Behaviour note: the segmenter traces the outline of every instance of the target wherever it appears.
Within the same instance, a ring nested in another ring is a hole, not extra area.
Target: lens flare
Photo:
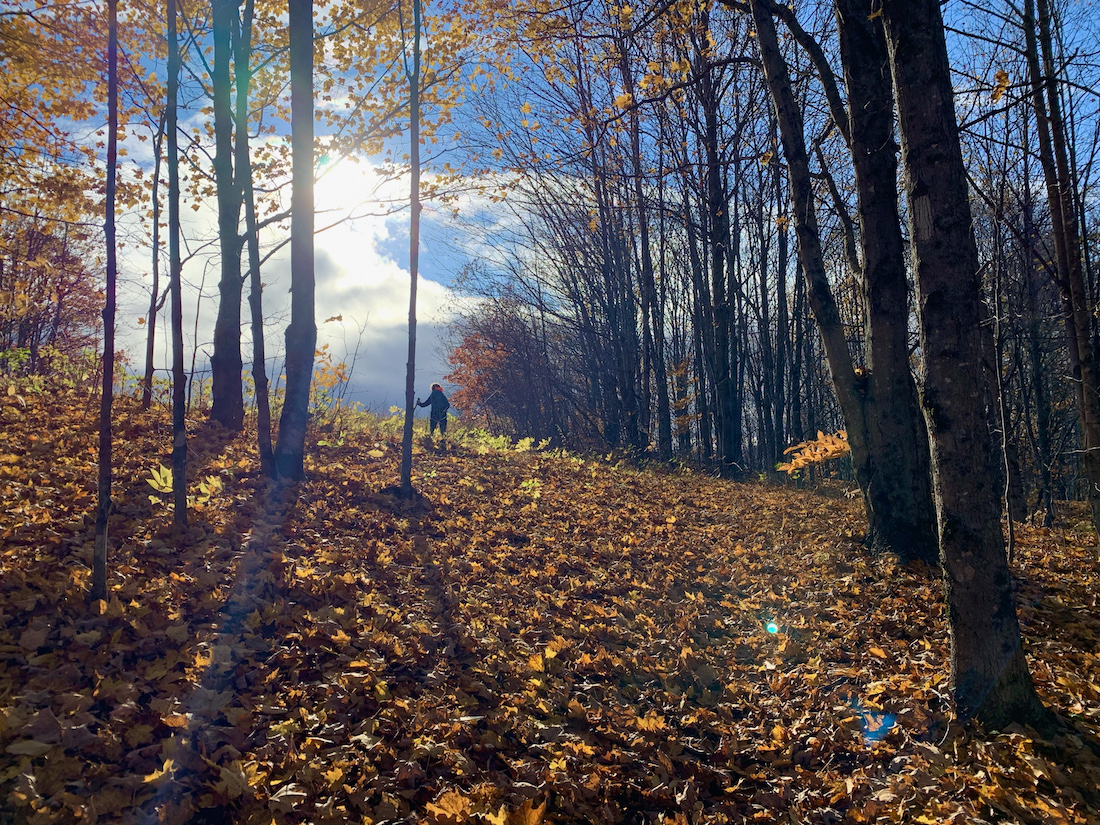
[[[779,630],[779,627],[777,623],[773,621],[767,623],[766,628],[767,632],[771,634],[777,634]]]

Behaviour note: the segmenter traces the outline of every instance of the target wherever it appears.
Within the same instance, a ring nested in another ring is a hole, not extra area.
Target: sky
[[[319,348],[327,344],[335,359],[353,367],[345,399],[377,412],[387,412],[392,405],[403,406],[408,344],[409,270],[409,215],[407,207],[388,215],[376,208],[373,214],[364,214],[315,235],[316,312]],[[417,393],[426,398],[432,384],[448,373],[449,326],[463,299],[449,286],[465,259],[454,239],[457,229],[449,209],[440,210],[427,203],[424,210],[418,287],[416,381]],[[184,264],[185,359],[189,367],[192,348],[197,341],[196,369],[201,371],[209,357],[217,308],[218,257],[216,245],[212,244]],[[325,226],[367,197],[378,203],[408,198],[408,180],[382,181],[367,164],[346,163],[321,178],[315,189],[318,227]],[[122,249],[117,335],[135,373],[143,371],[146,331],[139,321],[148,315],[151,261],[147,244]],[[281,369],[284,331],[289,318],[289,244],[267,261],[262,272],[268,367],[273,380]],[[188,239],[215,238],[217,223],[216,202],[210,200],[197,211],[183,207],[184,234]],[[167,305],[158,318],[155,365],[163,378],[170,363]],[[251,338],[246,283],[242,333],[245,368],[250,369]],[[286,229],[268,234],[267,240],[285,236]],[[166,281],[166,265],[162,263],[162,288]]]

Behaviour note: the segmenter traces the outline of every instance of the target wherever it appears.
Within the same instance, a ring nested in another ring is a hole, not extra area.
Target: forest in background
[[[474,301],[458,318],[452,364],[457,407],[515,435],[711,465],[732,476],[774,475],[787,447],[850,427],[833,390],[834,371],[857,383],[873,366],[856,175],[851,153],[840,30],[831,4],[773,5],[793,96],[801,110],[824,267],[849,361],[831,371],[797,256],[789,167],[747,4],[732,2],[652,9],[583,2],[551,14],[534,4],[429,6],[425,11],[422,123],[425,204],[457,211],[457,287]],[[1039,7],[968,3],[945,6],[956,98],[981,265],[989,419],[998,436],[1015,516],[1050,519],[1051,500],[1079,498],[1089,490],[1079,463],[1082,438],[1064,300],[1068,290],[1053,207],[1064,190],[1087,304],[1095,304],[1096,20],[1087,6],[1044,1]],[[94,342],[103,250],[97,240],[103,188],[105,19],[99,5],[38,3],[0,15],[9,68],[4,123],[0,349],[8,375],[47,370],[53,348],[71,354]],[[188,330],[187,369],[222,382],[215,417],[237,427],[243,405],[234,387],[252,331],[239,320],[249,267],[265,264],[288,242],[290,150],[287,43],[278,4],[219,3],[181,5],[180,158],[184,213],[218,207],[218,224],[181,237],[184,288],[217,300],[217,327],[205,341]],[[408,168],[408,85],[399,65],[411,10],[389,5],[329,5],[317,12],[315,173],[320,181],[350,164],[377,164],[394,181]],[[128,215],[123,246],[150,249],[143,269],[122,274],[148,293],[148,307],[122,321],[149,329],[147,352],[126,352],[130,368],[152,382],[156,336],[167,336],[167,165],[164,10],[154,3],[122,4],[121,126],[123,152],[119,197]],[[912,373],[923,372],[912,293],[897,322],[907,327]],[[267,369],[278,369],[283,343],[268,335]],[[1082,342],[1095,348],[1095,321]]]

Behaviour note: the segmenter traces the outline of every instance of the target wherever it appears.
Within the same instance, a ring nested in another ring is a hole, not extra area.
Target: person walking
[[[440,431],[441,439],[445,441],[447,425],[447,411],[450,405],[439,383],[432,383],[431,393],[428,399],[422,402],[418,396],[417,401],[417,407],[430,407],[430,433],[433,438],[437,425]]]

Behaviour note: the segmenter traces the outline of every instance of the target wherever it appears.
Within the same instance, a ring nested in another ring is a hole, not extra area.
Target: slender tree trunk
[[[410,87],[410,240],[409,255],[410,277],[410,294],[408,324],[408,353],[406,369],[406,406],[403,433],[401,471],[401,491],[405,498],[413,498],[412,472],[413,421],[416,407],[415,382],[417,316],[416,310],[418,277],[420,222],[420,82],[421,58],[420,37],[421,33],[420,0],[413,0],[412,57],[411,71],[406,72]]]
[[[1047,0],[1038,0],[1038,20],[1035,14],[1035,0],[1024,0],[1022,25],[1025,32],[1026,52],[1042,167],[1051,214],[1056,263],[1066,325],[1070,366],[1073,376],[1080,420],[1082,464],[1088,484],[1087,496],[1090,506],[1094,530],[1100,535],[1100,381],[1097,346],[1093,332],[1091,308],[1084,276],[1075,202],[1075,186],[1070,173],[1065,124],[1062,119],[1053,56],[1050,10]]]
[[[1026,345],[1028,356],[1028,371],[1035,396],[1035,460],[1038,468],[1040,483],[1039,497],[1043,513],[1043,526],[1052,528],[1054,521],[1052,464],[1053,458],[1051,431],[1051,407],[1050,394],[1042,358],[1043,323],[1039,308],[1039,278],[1038,267],[1033,264],[1039,259],[1035,245],[1030,192],[1025,186],[1023,210],[1025,246],[1023,250],[1023,275],[1025,279],[1023,292],[1026,303],[1028,322],[1026,336]],[[1024,180],[1029,180],[1027,156],[1024,158]]]
[[[158,128],[154,145],[154,168],[152,184],[152,257],[151,261],[152,279],[150,301],[146,319],[147,326],[145,370],[142,383],[142,395],[141,406],[143,410],[148,410],[151,404],[154,368],[156,324],[159,306],[160,280],[160,211],[159,189],[161,174],[163,141],[166,124],[164,113],[158,123]]]
[[[98,496],[93,551],[91,601],[107,599],[107,562],[108,520],[112,506],[111,493],[113,466],[112,443],[112,419],[115,343],[117,260],[115,213],[117,183],[118,83],[117,59],[118,43],[117,0],[108,0],[108,39],[107,58],[108,80],[108,130],[106,164],[106,192],[104,226],[106,250],[106,299],[102,314],[104,327],[103,372],[99,428]]]
[[[725,196],[719,147],[718,128],[717,96],[710,70],[706,69],[703,74],[708,222],[710,261],[710,289],[714,320],[714,378],[716,405],[716,425],[721,474],[726,478],[736,475],[739,469],[736,465],[737,450],[734,419],[741,411],[734,408],[733,376],[731,362],[731,341],[734,325],[733,303],[727,292],[727,257],[730,232],[728,209],[729,205]]]
[[[695,224],[691,217],[693,213],[688,197],[687,176],[685,172],[684,179],[684,213],[686,221],[686,241],[693,296],[692,334],[694,361],[696,408],[699,424],[699,459],[705,466],[711,462],[713,453],[712,408],[709,402],[709,386],[716,360],[714,336],[715,332],[710,294],[707,287]]]
[[[274,476],[274,458],[271,437],[271,417],[263,322],[263,310],[258,227],[253,187],[248,134],[248,103],[250,95],[251,72],[249,67],[254,0],[245,0],[244,13],[235,53],[235,64],[237,68],[236,131],[235,155],[237,175],[241,183],[241,192],[244,206],[249,267],[249,300],[253,354],[252,371],[257,410],[257,446],[262,472],[269,476]]]
[[[282,479],[299,480],[304,479],[304,454],[309,412],[309,400],[317,333],[315,317],[313,153],[314,143],[314,116],[312,75],[313,47],[313,0],[289,0],[289,18],[292,138],[291,321],[286,332],[286,388],[274,458],[276,472]]]
[[[640,288],[642,296],[643,316],[644,359],[652,370],[657,410],[657,453],[661,461],[670,461],[672,456],[671,418],[667,375],[664,356],[664,320],[659,311],[643,178],[644,171],[641,147],[639,116],[636,108],[629,112],[630,145],[633,170],[633,193],[638,222],[640,254]],[[635,91],[632,70],[625,46],[620,46],[620,68],[626,91],[632,95]],[[646,368],[644,377],[648,380],[650,370]],[[648,397],[644,406],[650,407]]]
[[[944,29],[937,0],[884,0],[882,7],[898,109],[911,241],[919,299],[921,343],[925,358],[926,377],[922,399],[930,434],[934,486],[951,643],[951,677],[957,711],[962,720],[974,717],[996,728],[1014,722],[1043,723],[1047,715],[1035,692],[1024,655],[999,516],[1000,502],[994,479],[992,449],[980,383],[974,380],[981,370],[978,263],[965,172],[958,135]]]
[[[777,313],[776,324],[775,358],[777,366],[775,378],[775,390],[776,398],[773,414],[772,430],[774,434],[773,454],[766,457],[769,469],[773,471],[776,463],[785,447],[785,417],[788,389],[786,378],[790,328],[787,288],[787,276],[789,264],[789,253],[787,221],[787,210],[784,205],[782,176],[776,168],[775,181],[775,200],[779,225],[777,227],[777,246],[776,309]]]
[[[180,66],[180,56],[177,32],[178,0],[167,0],[168,42],[168,69],[166,115],[166,129],[168,137],[168,214],[170,317],[172,345],[173,485],[174,514],[173,523],[178,529],[187,525],[187,474],[186,389],[187,377],[184,367],[184,349],[182,308],[180,203],[178,129],[178,97]]]
[[[211,357],[212,389],[211,419],[234,431],[242,430],[244,417],[241,344],[241,303],[243,282],[241,276],[241,240],[239,228],[241,201],[239,181],[233,175],[233,116],[231,106],[231,78],[232,42],[239,29],[238,0],[211,0],[214,49],[212,74],[215,145],[214,169],[217,193],[220,264],[219,301],[213,339],[213,353]]]

